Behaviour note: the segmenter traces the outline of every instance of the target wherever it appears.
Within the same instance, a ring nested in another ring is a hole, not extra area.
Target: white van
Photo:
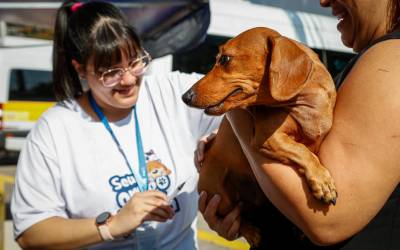
[[[40,115],[48,108],[53,105],[55,100],[52,88],[51,62],[52,46],[52,41],[36,39],[8,36],[4,36],[1,41],[0,48],[0,151],[19,151],[27,134]]]
[[[338,21],[335,17],[308,12],[304,12],[305,8],[301,11],[290,10],[282,8],[270,6],[264,4],[271,4],[279,5],[279,1],[263,0],[210,0],[211,17],[211,21],[207,37],[204,43],[194,50],[185,53],[175,54],[173,57],[173,70],[180,70],[186,72],[198,72],[205,73],[210,70],[215,61],[215,57],[218,51],[218,46],[233,37],[248,29],[262,26],[274,29],[283,35],[301,42],[310,47],[318,54],[333,76],[340,72],[347,63],[354,55],[351,50],[343,45],[340,38],[340,34],[336,28]],[[309,8],[319,9],[318,1],[309,2]],[[285,1],[286,6],[293,4],[293,6],[300,5],[299,1]]]
[[[214,64],[219,45],[242,32],[253,27],[264,26],[274,29],[286,36],[301,42],[315,50],[334,77],[354,55],[351,50],[343,46],[339,33],[336,29],[337,19],[333,17],[301,11],[289,10],[282,8],[259,4],[257,2],[274,2],[269,0],[210,0],[211,22],[204,42],[194,50],[166,56],[153,61],[150,68],[149,72],[158,73],[179,70],[185,72],[194,72],[205,73],[209,71]],[[26,135],[43,111],[52,105],[54,100],[53,96],[51,78],[51,41],[12,37],[6,37],[0,50],[0,150],[5,149],[9,151],[19,151]],[[59,5],[49,6],[56,9]],[[293,3],[286,0],[286,4]]]

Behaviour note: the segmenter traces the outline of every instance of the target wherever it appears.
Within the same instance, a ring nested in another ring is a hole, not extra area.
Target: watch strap
[[[110,241],[114,240],[114,238],[110,232],[109,228],[107,224],[102,224],[97,226],[99,233],[101,237],[104,241]]]
[[[111,219],[112,218],[112,214],[109,212],[103,212],[97,216],[95,222],[99,233],[103,241],[110,241],[114,240],[114,238],[110,232],[109,228],[108,223]]]

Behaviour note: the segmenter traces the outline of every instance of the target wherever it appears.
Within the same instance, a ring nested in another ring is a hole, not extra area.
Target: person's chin
[[[341,34],[341,40],[344,45],[345,46],[349,48],[353,48],[354,42],[354,36],[352,31],[348,29],[342,28],[343,29],[338,29]]]
[[[136,105],[137,100],[137,96],[132,96],[128,98],[119,99],[118,101],[120,108],[130,108]]]
[[[343,45],[349,48],[353,48],[353,44],[349,38],[348,40],[348,37],[342,35],[341,39],[343,44],[345,44]]]
[[[352,48],[353,42],[353,23],[350,18],[348,14],[346,14],[342,20],[341,19],[337,25],[337,29],[341,34],[341,39],[343,44],[347,47]]]

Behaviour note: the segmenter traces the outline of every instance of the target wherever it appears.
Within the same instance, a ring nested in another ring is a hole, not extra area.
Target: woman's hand
[[[173,209],[168,202],[167,196],[163,193],[159,191],[152,190],[152,191],[141,192],[135,193],[124,207],[114,216],[112,218],[109,224],[111,234],[115,237],[118,237],[129,234],[135,229],[140,226],[143,222],[148,221],[153,221],[164,222],[173,217],[175,213]]]
[[[240,215],[240,207],[238,206],[236,207],[223,218],[217,217],[217,210],[219,203],[221,199],[219,195],[214,195],[207,204],[207,193],[204,191],[202,191],[199,198],[199,209],[203,215],[204,218],[210,228],[218,233],[222,237],[228,240],[234,240],[239,237],[240,221],[241,220]]]
[[[197,148],[194,153],[194,159],[195,165],[198,171],[201,169],[201,165],[203,160],[204,160],[204,152],[206,144],[213,140],[216,136],[218,132],[218,128],[211,133],[211,134],[203,136],[198,142],[197,147]]]

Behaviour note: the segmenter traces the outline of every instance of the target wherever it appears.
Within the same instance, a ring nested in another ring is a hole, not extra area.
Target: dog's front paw
[[[305,171],[305,175],[306,179],[314,197],[319,200],[325,203],[335,205],[338,195],[335,185],[334,181],[327,169],[321,166],[321,167],[316,168],[311,171]]]

